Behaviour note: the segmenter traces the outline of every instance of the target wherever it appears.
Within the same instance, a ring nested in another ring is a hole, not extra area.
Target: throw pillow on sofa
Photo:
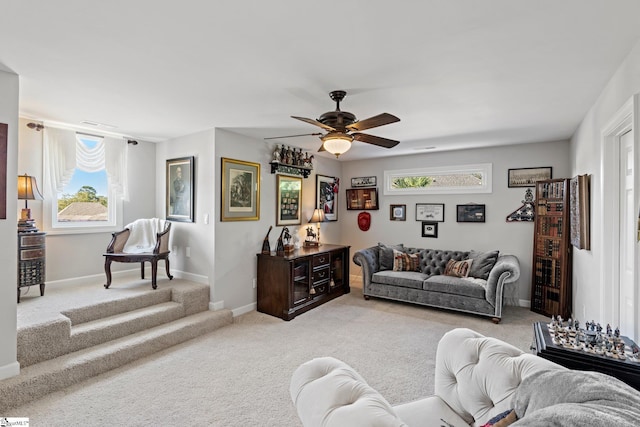
[[[394,265],[394,255],[393,251],[396,250],[404,252],[404,246],[402,243],[397,245],[386,245],[378,242],[379,258],[379,271],[388,270],[392,270]]]
[[[482,279],[487,280],[490,273],[498,259],[499,251],[479,252],[472,250],[469,254],[467,259],[473,260],[473,262],[469,274],[469,276]]]
[[[468,277],[473,264],[474,260],[470,259],[460,261],[450,260],[447,263],[445,270],[444,275],[449,276],[464,278]]]
[[[393,271],[420,271],[420,263],[421,259],[419,254],[409,254],[393,249]]]

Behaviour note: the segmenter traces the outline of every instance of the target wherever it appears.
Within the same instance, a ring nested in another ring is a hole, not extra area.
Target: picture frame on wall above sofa
[[[195,188],[195,179],[194,156],[166,160],[166,219],[171,221],[190,222],[194,222]]]
[[[457,222],[485,223],[485,204],[465,204],[463,205],[457,205]]]
[[[438,223],[436,222],[429,222],[423,221],[422,224],[422,237],[426,237],[437,238],[438,236]]]
[[[508,188],[529,187],[535,187],[535,181],[552,179],[552,167],[533,167],[529,168],[508,169]]]
[[[393,221],[405,221],[406,219],[406,205],[404,204],[394,204],[390,205],[390,220]]]
[[[251,162],[226,158],[222,158],[221,179],[221,221],[232,221],[259,220],[260,216],[260,164]]]
[[[361,189],[346,189],[347,210],[379,210],[377,188],[363,188]]]
[[[298,177],[283,175],[277,175],[277,191],[276,214],[276,226],[296,225],[300,225],[302,221],[301,202],[302,204],[302,177]]]
[[[416,203],[416,221],[444,222],[444,212],[445,206],[444,204],[426,203]]]
[[[334,177],[316,174],[316,208],[321,209],[323,212],[325,217],[325,221],[337,221],[338,217],[338,188],[339,188],[337,179]]]

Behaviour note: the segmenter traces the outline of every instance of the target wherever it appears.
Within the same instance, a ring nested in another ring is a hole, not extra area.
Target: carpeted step
[[[65,355],[24,368],[19,376],[0,381],[0,414],[8,414],[8,409],[21,405],[55,391],[150,355],[167,348],[205,334],[232,323],[233,319],[231,310],[224,310],[200,312],[174,321],[96,346]]]
[[[183,305],[175,302],[167,302],[147,307],[142,308],[133,311],[79,324],[71,327],[69,353],[100,344],[129,335],[166,323],[176,320],[184,316],[184,310]]]

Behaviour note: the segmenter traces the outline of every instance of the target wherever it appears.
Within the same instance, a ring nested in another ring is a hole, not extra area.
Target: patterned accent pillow
[[[413,254],[408,254],[397,250],[393,250],[394,257],[393,260],[393,271],[420,271],[420,263],[421,259],[419,253]]]
[[[473,261],[471,258],[466,260],[459,261],[451,260],[448,261],[445,270],[444,275],[456,277],[464,278],[468,277]]]

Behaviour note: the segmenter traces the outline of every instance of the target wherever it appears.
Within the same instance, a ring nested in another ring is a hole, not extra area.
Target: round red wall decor
[[[371,215],[367,212],[362,212],[358,214],[358,218],[357,219],[359,228],[363,231],[368,231],[370,227],[371,221]]]

